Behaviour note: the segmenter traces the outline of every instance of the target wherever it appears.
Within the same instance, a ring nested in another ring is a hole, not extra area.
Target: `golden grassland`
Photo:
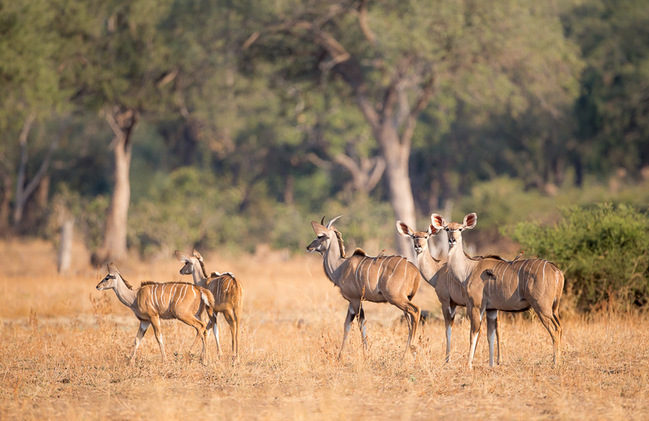
[[[110,291],[98,292],[94,287],[106,272],[87,266],[87,256],[81,248],[75,253],[80,263],[67,277],[55,274],[54,253],[46,242],[0,242],[0,419],[187,419],[191,417],[229,419],[433,419],[454,417],[488,419],[648,419],[649,415],[649,333],[646,315],[604,314],[564,317],[563,365],[556,369],[551,366],[551,346],[548,334],[533,317],[500,317],[503,364],[489,369],[484,327],[473,372],[466,369],[469,321],[459,320],[455,324],[452,362],[444,364],[444,325],[439,318],[426,323],[419,338],[417,356],[403,354],[408,329],[399,322],[400,311],[386,304],[365,304],[370,347],[364,355],[356,323],[341,361],[336,359],[347,305],[324,275],[319,256],[294,257],[286,261],[270,254],[264,257],[206,255],[208,270],[233,271],[244,284],[244,304],[239,361],[232,362],[227,325],[220,319],[224,355],[217,360],[213,337],[208,337],[212,361],[205,366],[198,361],[199,347],[187,354],[194,330],[176,321],[162,322],[168,358],[163,364],[152,332],[147,332],[134,365],[127,364],[138,322]],[[181,265],[171,257],[146,263],[126,262],[119,267],[131,284],[146,280],[168,281],[184,279],[177,273]],[[438,315],[439,305],[431,286],[423,284],[414,302]]]

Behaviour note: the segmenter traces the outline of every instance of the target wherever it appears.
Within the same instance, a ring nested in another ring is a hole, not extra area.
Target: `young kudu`
[[[214,321],[210,320],[207,329],[212,327],[215,338],[218,354],[221,355],[221,351],[216,314],[222,313],[230,327],[232,343],[232,351],[235,358],[238,354],[239,330],[239,322],[241,314],[243,294],[241,283],[229,271],[222,274],[213,271],[208,278],[204,265],[203,258],[198,251],[194,250],[191,257],[186,256],[178,251],[175,252],[177,258],[184,263],[183,267],[180,269],[180,273],[186,275],[192,275],[194,284],[209,289],[214,296],[215,302],[214,310],[215,314]]]
[[[411,341],[416,334],[421,310],[411,302],[420,285],[421,276],[416,267],[405,258],[400,256],[386,256],[370,257],[358,248],[351,256],[346,256],[341,234],[332,225],[340,217],[335,217],[324,227],[324,217],[320,224],[316,222],[311,223],[317,238],[307,246],[307,251],[320,253],[323,257],[324,271],[328,278],[339,288],[342,296],[350,303],[344,325],[344,335],[338,358],[342,353],[352,321],[358,316],[364,349],[367,347],[367,340],[364,311],[361,304],[363,300],[380,303],[389,302],[403,311],[408,323],[409,332],[406,349],[414,350]]]
[[[457,306],[466,306],[467,300],[462,285],[449,269],[448,264],[432,257],[428,248],[428,238],[440,231],[431,224],[426,231],[417,232],[401,221],[397,221],[396,225],[398,233],[411,239],[417,258],[418,267],[423,277],[435,290],[442,307],[446,331],[446,362],[450,361],[451,333]],[[500,364],[499,334],[497,324],[497,310],[488,310],[491,314],[488,319],[489,363],[493,367],[494,359],[494,335],[496,340],[497,354],[497,364]]]
[[[207,310],[208,316],[213,319],[214,297],[209,290],[187,283],[174,282],[170,283],[143,282],[139,289],[133,289],[121,275],[114,264],[110,263],[108,267],[108,273],[96,287],[97,290],[113,289],[121,302],[133,311],[140,323],[139,329],[136,336],[134,349],[129,361],[134,361],[137,350],[149,326],[153,326],[155,336],[159,345],[163,362],[165,358],[164,346],[160,323],[160,319],[177,319],[196,329],[196,338],[194,343],[200,338],[203,345],[201,357],[202,362],[206,362],[207,354],[205,341],[206,325],[201,319],[203,311]]]
[[[520,259],[508,261],[496,256],[480,257],[470,257],[464,253],[462,241],[462,230],[474,228],[477,222],[477,215],[472,213],[465,216],[462,224],[452,222],[448,223],[438,214],[431,215],[432,223],[436,229],[444,229],[448,232],[449,249],[448,265],[455,276],[463,283],[467,296],[467,312],[471,321],[470,348],[468,364],[471,369],[480,329],[483,313],[498,310],[518,312],[533,308],[550,335],[553,343],[553,362],[556,367],[560,361],[560,346],[562,331],[558,310],[564,283],[564,275],[553,263],[542,259]]]

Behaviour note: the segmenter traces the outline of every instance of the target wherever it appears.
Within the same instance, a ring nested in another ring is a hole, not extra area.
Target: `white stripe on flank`
[[[406,264],[404,266],[404,273],[403,280],[405,280],[407,275],[408,263],[407,261]]]
[[[192,285],[192,291],[194,296],[194,300],[196,297],[196,287],[193,287]]]
[[[363,257],[363,259],[361,260],[356,268],[355,272],[355,276],[354,276],[357,282],[359,281],[359,278],[358,273],[362,265],[365,261],[367,258],[368,257]]]
[[[545,273],[545,269],[547,262],[546,260],[543,266],[542,273],[543,273],[542,282],[544,284]]]
[[[388,279],[391,279],[395,272],[402,260],[400,257],[398,262],[393,269],[392,273],[390,275],[386,280],[386,282],[390,280]],[[396,256],[395,256],[395,257],[399,258]]]
[[[160,307],[158,301],[157,293],[157,289],[158,285],[156,283],[152,288],[153,292],[153,296],[155,301],[155,305],[158,310],[159,310]]]
[[[377,286],[378,286],[381,275],[382,272],[381,272],[383,264],[384,263],[386,259],[384,257],[382,260],[381,258],[381,263],[377,272],[377,280],[376,282]]]
[[[182,296],[181,296],[179,301],[181,301],[181,303],[183,299],[184,299],[186,291],[188,285],[183,285],[182,290]]]
[[[367,282],[369,286],[370,278],[370,274],[372,264],[376,261],[375,260],[371,260],[368,266],[367,273]]]

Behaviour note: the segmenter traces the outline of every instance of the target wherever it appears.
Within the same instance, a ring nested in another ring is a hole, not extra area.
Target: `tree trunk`
[[[409,149],[401,145],[398,135],[391,127],[386,127],[381,132],[377,140],[381,146],[382,155],[386,163],[385,174],[388,183],[390,202],[393,209],[396,220],[400,220],[411,226],[416,226],[416,218],[414,202],[408,168],[409,156]],[[399,254],[406,257],[414,262],[416,261],[410,240],[398,234],[395,229],[395,235],[396,243]]]
[[[10,207],[12,188],[12,182],[11,178],[7,175],[3,173],[2,180],[3,185],[2,192],[2,198],[0,201],[0,235],[4,235],[8,234],[9,226]]]
[[[92,263],[96,266],[102,265],[110,261],[126,258],[127,246],[127,222],[130,199],[130,182],[129,177],[132,151],[131,134],[137,120],[135,111],[130,109],[117,109],[106,113],[106,118],[112,129],[115,136],[113,140],[114,172],[115,184],[109,207],[107,211],[103,245],[101,249],[92,255]]]
[[[74,218],[68,216],[61,226],[59,252],[57,258],[57,269],[58,273],[65,273],[70,267],[72,242],[74,227]]]

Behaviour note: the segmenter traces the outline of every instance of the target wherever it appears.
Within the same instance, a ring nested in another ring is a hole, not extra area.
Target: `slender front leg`
[[[489,364],[492,368],[494,364],[494,339],[496,339],[498,351],[498,355],[497,364],[500,364],[500,354],[498,333],[497,326],[497,310],[487,310],[487,336],[489,347]]]
[[[340,359],[343,351],[349,330],[353,321],[355,317],[355,312],[351,303],[350,303],[348,308],[348,312],[345,320],[344,327],[344,334],[342,343],[341,348],[339,352],[338,359]]]
[[[141,342],[141,341],[147,330],[150,325],[150,322],[144,321],[140,321],[140,325],[137,334],[136,333],[135,344],[134,349],[130,358],[130,363],[133,363],[135,358],[136,352]]]

